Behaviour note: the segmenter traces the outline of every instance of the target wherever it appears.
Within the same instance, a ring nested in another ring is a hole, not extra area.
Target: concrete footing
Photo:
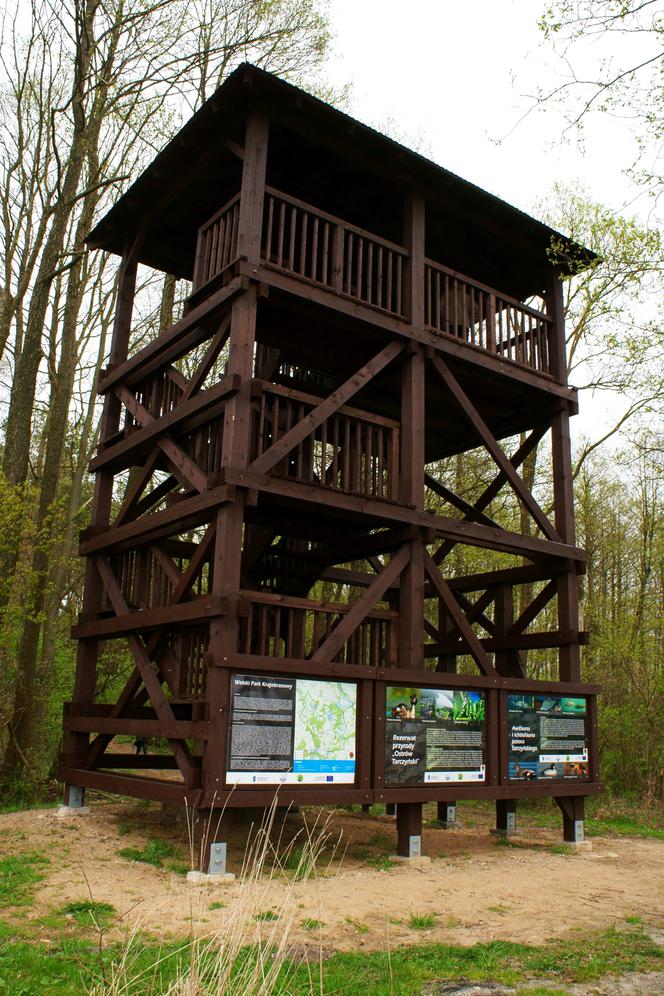
[[[396,862],[405,863],[412,866],[422,866],[431,864],[431,857],[422,855],[413,856],[389,855],[389,860]]]
[[[235,873],[214,874],[214,875],[198,871],[192,870],[187,873],[187,881],[195,885],[201,885],[210,884],[214,885],[221,884],[229,884],[235,881]]]
[[[83,816],[90,814],[90,806],[75,806],[61,805],[56,811],[56,817],[61,818]]]

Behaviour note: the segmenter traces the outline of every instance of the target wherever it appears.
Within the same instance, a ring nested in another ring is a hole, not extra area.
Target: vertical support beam
[[[514,603],[513,586],[509,584],[501,584],[496,587],[494,601],[495,609],[494,613],[495,631],[496,637],[507,636],[514,621]],[[524,678],[525,674],[517,651],[496,651],[494,662],[496,669],[501,676]]]
[[[567,362],[564,317],[563,287],[559,269],[552,266],[549,271],[545,290],[547,306],[547,311],[552,320],[549,342],[549,351],[552,374],[557,381],[563,385],[567,385]]]
[[[401,431],[400,500],[418,509],[424,508],[424,484],[425,372],[424,357],[421,350],[416,348],[404,361],[401,384]],[[421,529],[412,540],[410,561],[401,575],[399,593],[399,667],[423,669],[424,611],[424,537]],[[414,248],[422,264],[421,281],[417,276],[417,267],[411,254],[410,287],[411,291],[410,310],[411,320],[417,319],[423,324],[423,286],[424,210],[422,199],[412,197],[405,219],[410,226],[406,241],[411,253]],[[421,855],[422,803],[398,803],[397,808],[397,854],[403,857],[416,857]]]
[[[584,811],[585,798],[581,796],[556,797],[556,802],[561,810],[563,817],[563,835],[564,841],[573,844],[583,844],[585,840]]]
[[[438,598],[437,603],[438,629],[441,640],[445,640],[453,635],[456,631],[448,614],[442,599]],[[436,668],[436,672],[453,673],[457,673],[457,658],[456,654],[447,654],[438,657]]]
[[[570,434],[569,429],[569,411],[565,408],[553,417],[551,429],[555,524],[564,542],[575,544],[575,532]],[[567,571],[557,576],[558,625],[560,630],[579,632],[578,579],[574,562],[569,562]],[[559,673],[561,681],[580,681],[580,646],[576,643],[563,646],[559,651]]]
[[[264,205],[269,126],[269,122],[265,113],[259,109],[253,109],[248,116],[245,135],[244,156],[238,229],[238,254],[246,258],[251,265],[258,266],[260,259],[262,221]]]
[[[221,468],[246,469],[249,460],[251,421],[251,397],[258,298],[256,285],[252,283],[232,305],[227,374],[240,376],[240,389],[225,405],[221,460]],[[211,622],[208,658],[208,683],[207,687],[209,730],[203,761],[203,795],[209,805],[223,789],[227,758],[228,725],[230,708],[230,680],[227,662],[238,646],[238,613],[230,613]],[[268,147],[269,120],[261,110],[255,109],[249,113],[246,126],[237,251],[256,267],[259,262]],[[212,562],[213,576],[212,595],[228,598],[236,606],[241,582],[241,568],[244,510],[244,497],[241,493],[237,499],[218,510],[214,553]]]
[[[496,828],[493,832],[496,836],[507,837],[516,832],[517,827],[516,818],[516,800],[498,799],[496,802]]]
[[[422,196],[414,192],[409,192],[406,197],[404,208],[404,224],[403,241],[409,255],[408,278],[405,283],[405,314],[415,328],[420,329],[424,328],[425,248],[425,202]]]
[[[437,803],[437,818],[442,828],[449,829],[453,829],[457,826],[456,811],[456,802],[446,801]]]
[[[421,839],[422,833],[422,805],[418,803],[398,803],[397,808],[397,856],[411,858],[420,857],[422,853]]]
[[[113,367],[123,362],[128,356],[136,283],[138,260],[145,232],[142,228],[133,241],[125,247],[119,272],[117,301],[108,364]],[[96,685],[96,667],[98,655],[98,640],[85,639],[78,642],[77,662],[72,702],[78,704],[89,703],[93,701]],[[113,471],[102,471],[96,474],[90,526],[100,528],[109,526],[114,476]],[[85,570],[82,612],[95,614],[102,607],[103,587],[93,559],[88,557]],[[100,443],[116,432],[119,424],[120,403],[113,391],[105,395],[100,431]],[[73,755],[72,765],[82,765],[89,746],[89,733],[66,733],[63,751]],[[83,806],[84,789],[66,784],[64,790],[65,802],[75,796]]]

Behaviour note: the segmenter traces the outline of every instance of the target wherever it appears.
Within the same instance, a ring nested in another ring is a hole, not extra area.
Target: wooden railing
[[[282,658],[309,659],[314,655],[350,609],[348,605],[322,602],[261,592],[243,591],[248,611],[240,620],[239,653]],[[373,609],[333,658],[335,662],[372,667],[396,666],[397,652],[397,611]]]
[[[399,456],[399,428],[397,422],[344,405],[294,448],[273,470],[275,475],[333,490],[390,500],[397,500]],[[256,399],[252,427],[252,460],[261,455],[313,410],[321,402],[322,398],[257,380],[255,384],[260,390],[260,397]]]
[[[405,264],[408,257],[405,249],[271,188],[267,188],[261,254],[264,262],[310,282],[323,286],[383,311],[400,316],[405,314],[404,292]]]
[[[194,543],[185,545],[192,548],[187,554],[174,555],[152,547],[143,547],[136,549],[127,549],[112,555],[110,563],[123,597],[129,609],[133,611],[155,609],[170,604],[178,574],[184,574],[189,564],[189,557],[196,548]],[[194,597],[204,595],[208,593],[208,566],[206,563],[192,586],[190,594]],[[105,607],[110,608],[110,603]]]
[[[186,386],[186,380],[175,367],[169,366],[156,371],[148,377],[136,384],[134,391],[137,400],[154,419],[158,419],[173,410],[179,403]],[[138,423],[127,409],[125,415],[125,426],[129,431],[139,427]]]
[[[431,261],[425,261],[425,323],[427,327],[501,358],[509,360],[542,373],[551,373],[549,337],[552,329],[552,319],[546,314],[526,305]]]
[[[210,219],[199,230],[193,282],[193,290],[195,291],[220,274],[237,259],[239,211],[240,197],[239,193],[229,201]]]
[[[260,255],[264,265],[402,319],[408,317],[406,285],[409,279],[408,250],[275,189],[266,187]],[[550,315],[428,259],[425,263],[425,325],[436,333],[451,337],[492,355],[544,374],[551,374],[553,321]],[[239,194],[199,230],[193,286],[194,292],[219,275],[238,258]]]

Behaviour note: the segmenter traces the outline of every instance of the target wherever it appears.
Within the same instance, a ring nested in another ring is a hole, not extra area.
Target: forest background
[[[86,233],[187,118],[241,61],[249,60],[353,111],[351,92],[321,84],[333,47],[329,10],[321,0],[34,0],[18,6],[7,0],[0,35],[0,777],[4,800],[29,801],[57,791],[52,775],[60,741],[62,703],[71,696],[76,648],[68,633],[80,610],[84,566],[77,556],[78,532],[87,525],[92,493],[88,464],[96,449],[100,409],[94,387],[109,348],[119,261],[84,247]],[[637,142],[628,180],[648,212],[623,213],[593,200],[582,188],[556,185],[532,211],[599,255],[598,264],[564,283],[570,378],[584,396],[606,397],[606,414],[577,437],[574,459],[578,541],[588,552],[588,572],[582,580],[582,624],[592,635],[583,660],[584,678],[602,683],[600,730],[602,778],[609,790],[653,801],[664,793],[664,338],[662,331],[661,150],[664,137],[664,16],[655,0],[558,0],[539,12],[542,43],[561,61],[560,83],[524,98],[524,119],[516,126],[527,131],[529,115],[558,112],[573,138],[594,114],[629,120]],[[142,269],[132,349],[142,346],[171,322],[188,290],[183,282]],[[469,501],[479,496],[492,472],[479,450],[432,470]],[[114,647],[100,662],[98,693],[109,698],[121,686],[130,661]],[[543,507],[551,504],[545,461],[535,453],[525,469]],[[510,528],[533,528],[517,503],[504,500],[489,513]],[[458,547],[450,570],[460,573],[479,568],[476,552]],[[554,658],[543,650],[529,654],[530,674],[553,674]],[[586,65],[588,41],[609,43],[609,55]],[[422,0],[409,11],[416,20],[431,6]],[[645,43],[631,62],[630,37]],[[414,140],[388,125],[383,128],[410,145]]]

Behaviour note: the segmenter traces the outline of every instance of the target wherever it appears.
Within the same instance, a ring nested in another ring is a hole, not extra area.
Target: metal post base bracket
[[[421,844],[422,840],[421,835],[410,835],[409,840],[408,855],[395,855],[390,857],[390,860],[402,862],[410,862],[420,864],[427,864],[431,861],[430,857],[422,855]]]
[[[89,806],[84,805],[85,791],[82,786],[70,785],[67,788],[67,803],[59,807],[56,814],[58,817],[75,816],[79,816],[89,814],[90,810]]]
[[[195,884],[226,882],[232,882],[235,878],[235,874],[226,872],[227,845],[226,842],[213,842],[210,846],[210,855],[209,859],[208,872],[189,871],[187,875],[187,880]]]

